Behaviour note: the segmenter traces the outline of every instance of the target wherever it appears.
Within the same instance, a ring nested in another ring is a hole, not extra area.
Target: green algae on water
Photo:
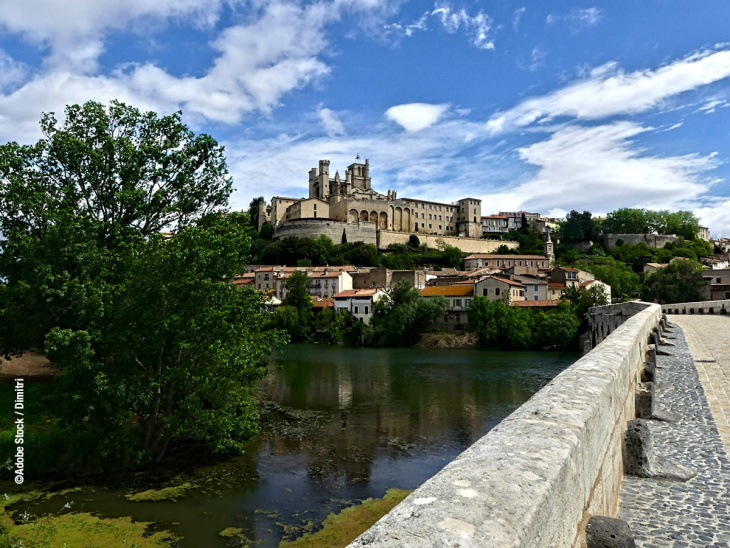
[[[322,524],[323,528],[316,533],[306,534],[293,541],[283,541],[279,544],[279,548],[338,548],[346,546],[405,498],[411,491],[392,488],[388,490],[383,498],[377,499],[366,499],[360,504],[346,508],[338,514],[330,514]]]
[[[188,491],[197,487],[195,484],[187,482],[177,486],[166,487],[158,490],[151,489],[139,493],[124,495],[128,500],[137,502],[146,501],[156,501],[167,500],[175,502],[180,498],[184,497]]]
[[[98,517],[88,513],[69,513],[56,516],[45,516],[23,524],[13,526],[9,531],[9,540],[16,541],[10,546],[81,546],[89,548],[103,548],[113,546],[136,546],[140,548],[160,548],[174,546],[181,538],[168,531],[159,531],[150,534],[149,527],[153,524],[148,522],[133,522],[131,516],[111,519]]]

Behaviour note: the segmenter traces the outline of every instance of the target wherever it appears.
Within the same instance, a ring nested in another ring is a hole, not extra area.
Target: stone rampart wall
[[[429,235],[417,233],[420,243],[430,248],[438,248],[440,241],[447,245],[459,248],[461,250],[468,253],[490,253],[497,250],[500,245],[505,245],[510,249],[515,249],[519,246],[518,242],[465,238],[449,236]],[[386,249],[391,244],[408,244],[411,233],[401,232],[384,231],[382,230],[378,232],[378,249]]]
[[[450,546],[473,547],[579,547],[584,540],[585,523],[590,515],[615,516],[623,473],[622,442],[627,420],[635,419],[635,394],[648,346],[649,336],[661,320],[661,306],[637,302],[643,309],[630,316],[594,349],[558,376],[521,407],[414,492],[350,545],[354,547],[434,547]]]
[[[681,303],[662,305],[662,311],[667,314],[726,314],[730,313],[730,300],[717,300],[713,301],[706,301],[685,303]]]
[[[348,242],[362,241],[368,244],[376,245],[377,240],[375,223],[361,221],[356,223],[349,223],[342,221],[336,221],[328,219],[303,219],[280,223],[276,228],[275,236],[282,238],[289,236],[295,236],[299,238],[308,238],[315,239],[324,234],[337,244],[341,243],[343,230],[345,230]]]
[[[675,235],[641,234],[604,234],[604,242],[608,249],[615,247],[618,240],[622,240],[626,244],[630,244],[635,245],[641,243],[645,243],[650,247],[659,249],[663,248],[666,243],[670,242],[674,242],[679,238]]]

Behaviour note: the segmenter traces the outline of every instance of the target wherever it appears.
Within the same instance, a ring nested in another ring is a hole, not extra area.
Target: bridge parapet
[[[414,492],[349,546],[355,547],[522,546],[578,547],[583,541],[585,525],[590,515],[615,516],[623,473],[622,441],[627,421],[636,418],[635,395],[648,346],[648,338],[662,318],[661,306],[647,303],[633,303],[633,313],[600,344],[559,375],[521,407]]]
[[[680,303],[662,305],[662,311],[666,314],[728,314],[730,311],[730,300],[716,300],[714,301],[707,301]]]

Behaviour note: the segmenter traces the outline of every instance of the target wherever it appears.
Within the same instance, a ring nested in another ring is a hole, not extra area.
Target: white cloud
[[[490,36],[490,32],[492,25],[492,19],[486,14],[480,11],[475,16],[470,16],[464,8],[455,11],[450,5],[443,3],[437,3],[435,8],[431,13],[432,16],[437,16],[448,33],[453,34],[457,32],[462,27],[473,45],[480,49],[484,49],[491,50],[495,49],[494,42]]]
[[[580,9],[576,8],[565,14],[549,14],[546,19],[546,24],[555,24],[565,20],[570,26],[573,33],[582,31],[599,23],[602,18],[602,11],[598,8],[593,7]]]
[[[0,48],[0,91],[17,84],[24,80],[28,71],[28,67],[22,63],[18,62],[8,55],[2,50]]]
[[[521,7],[514,11],[512,19],[512,25],[514,30],[517,31],[519,27],[520,21],[523,14],[525,13],[526,9],[525,7]]]
[[[397,123],[401,126],[408,132],[416,132],[431,126],[437,122],[450,107],[446,104],[411,103],[394,106],[388,109],[385,114],[386,118]]]
[[[599,72],[588,79],[576,83],[544,96],[530,99],[505,112],[495,114],[488,122],[488,129],[494,133],[506,131],[536,123],[548,122],[558,116],[569,116],[581,119],[598,119],[618,114],[638,113],[654,108],[667,98],[721,80],[730,76],[730,49],[696,54],[672,63],[653,71],[638,71],[626,74],[617,71],[609,72],[610,65],[604,65]]]
[[[730,237],[730,215],[727,214],[730,210],[730,197],[727,196],[723,197],[719,197],[713,200],[708,204],[695,208],[695,212],[700,220],[700,225],[710,227],[711,231],[711,236],[715,238],[726,237]]]
[[[424,31],[428,29],[428,22],[429,12],[425,12],[415,23],[406,24],[402,23],[397,23],[387,24],[383,26],[384,30],[389,31],[394,31],[407,37],[412,37],[416,31]]]
[[[726,100],[722,99],[715,99],[709,101],[705,104],[697,109],[699,112],[703,112],[707,114],[712,114],[718,109],[730,107],[730,103]]]
[[[557,131],[547,139],[519,149],[519,157],[527,163],[538,168],[537,173],[527,181],[511,189],[511,195],[521,198],[520,207],[543,211],[555,208],[597,211],[608,211],[622,207],[673,208],[679,204],[698,199],[710,189],[712,182],[705,175],[720,164],[714,155],[702,156],[694,154],[669,157],[645,155],[632,140],[650,129],[631,122],[616,122],[595,127],[567,126]]]
[[[545,64],[545,60],[547,57],[547,53],[539,48],[535,47],[530,54],[529,60],[526,61],[518,59],[517,64],[519,68],[532,71],[536,70]]]
[[[337,113],[328,108],[320,107],[318,110],[318,114],[320,121],[328,136],[332,137],[338,135],[345,135],[345,130],[343,124],[339,118]]]
[[[600,20],[602,15],[601,10],[595,7],[583,9],[573,9],[568,16],[569,19],[577,22],[591,26],[597,24]]]
[[[15,9],[2,13],[0,23],[13,30],[49,42],[52,51],[64,44],[64,36],[74,34],[64,27],[64,21],[70,18],[70,28],[78,31],[81,41],[64,54],[67,59],[78,58],[78,62],[60,64],[49,63],[28,82],[17,82],[12,93],[0,95],[0,139],[31,140],[38,137],[37,122],[42,111],[62,112],[65,104],[96,100],[104,102],[114,98],[130,102],[141,108],[168,112],[182,109],[192,121],[212,120],[228,124],[238,123],[249,113],[256,111],[268,113],[290,92],[312,84],[327,76],[330,69],[326,62],[328,26],[348,11],[365,18],[384,9],[388,1],[322,0],[305,5],[281,0],[257,2],[245,22],[222,30],[210,44],[217,55],[208,70],[201,76],[177,76],[152,63],[128,64],[101,75],[85,60],[95,60],[102,50],[103,29],[135,22],[141,17],[185,16],[206,22],[215,17],[217,2],[208,3],[201,0],[168,0],[154,5],[134,0],[121,0],[111,3],[107,12],[100,8],[104,3],[96,3],[77,20],[70,16],[82,10],[83,2],[77,0],[69,5],[70,15],[53,18],[43,15],[37,30],[33,28],[28,10]],[[57,3],[51,3],[50,11],[58,15]]]
[[[45,60],[48,66],[94,70],[98,56],[103,50],[103,36],[106,31],[124,29],[131,26],[142,27],[147,23],[158,23],[171,18],[183,18],[201,26],[207,26],[216,22],[221,4],[220,0],[158,0],[151,2],[136,0],[107,0],[102,2],[91,0],[26,0],[22,2],[4,2],[0,14],[0,27],[13,34],[21,35],[29,42],[45,46],[50,49],[50,56]]]

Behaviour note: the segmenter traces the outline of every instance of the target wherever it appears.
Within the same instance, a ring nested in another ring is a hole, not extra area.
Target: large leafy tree
[[[236,451],[256,427],[251,395],[267,353],[283,338],[276,332],[262,332],[261,301],[256,294],[227,283],[249,259],[250,239],[246,233],[248,215],[223,214],[231,187],[222,148],[210,136],[191,134],[178,115],[159,117],[113,101],[107,108],[97,103],[69,106],[62,126],[48,113],[40,122],[46,137],[30,147],[11,143],[0,145],[0,278],[0,349],[5,355],[30,348],[41,349],[64,370],[57,384],[59,397],[54,407],[59,425],[69,429],[70,450],[80,449],[72,443],[78,436],[94,440],[96,458],[162,459],[170,447],[189,441],[203,443],[215,451]],[[169,228],[175,234],[166,240],[158,231]]]
[[[693,213],[688,211],[656,211],[632,208],[623,208],[609,213],[606,220],[607,228],[613,233],[638,234],[645,233],[674,234],[690,240],[696,237],[699,232],[699,221]]]
[[[13,142],[0,146],[0,208],[3,212],[0,226],[4,234],[9,235],[15,230],[43,230],[56,223],[59,215],[69,215],[96,220],[104,231],[100,236],[111,237],[132,228],[144,237],[172,225],[184,226],[204,214],[216,211],[227,205],[231,184],[222,147],[209,135],[194,135],[182,122],[180,113],[161,117],[152,112],[144,113],[135,108],[113,100],[107,108],[96,102],[67,106],[64,123],[60,125],[53,113],[43,113],[40,126],[45,137],[33,145],[20,145]]]
[[[642,299],[649,302],[657,302],[661,304],[684,302],[692,302],[704,300],[706,291],[706,285],[703,278],[701,265],[695,261],[687,259],[678,259],[671,262],[667,267],[659,269],[647,276],[642,291]]]
[[[385,291],[385,295],[376,301],[367,336],[369,344],[376,346],[411,346],[419,340],[421,334],[427,330],[438,315],[443,315],[447,309],[447,300],[440,296],[425,298],[406,280],[401,280]]]

